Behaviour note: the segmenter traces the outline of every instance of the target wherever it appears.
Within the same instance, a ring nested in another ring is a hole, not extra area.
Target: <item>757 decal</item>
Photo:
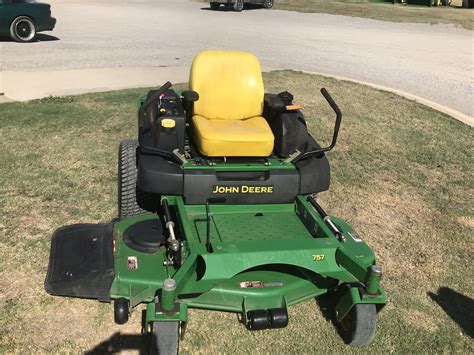
[[[313,260],[316,261],[320,261],[324,260],[325,256],[324,254],[314,254],[316,255],[312,255]]]

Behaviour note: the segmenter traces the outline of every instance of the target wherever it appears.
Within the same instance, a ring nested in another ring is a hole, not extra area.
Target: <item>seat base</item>
[[[264,118],[259,116],[243,120],[222,120],[214,119],[210,120],[201,116],[193,116],[193,122],[196,144],[200,152],[206,156],[215,157],[266,157],[272,154],[274,142],[274,137],[270,127]]]

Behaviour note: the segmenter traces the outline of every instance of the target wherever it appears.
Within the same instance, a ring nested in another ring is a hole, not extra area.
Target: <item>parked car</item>
[[[239,12],[243,10],[245,4],[260,5],[267,9],[269,9],[273,7],[273,0],[211,0],[210,2],[210,6],[212,10],[217,10],[219,9],[221,5],[230,6],[235,10],[233,11],[237,11]]]
[[[0,0],[0,35],[9,35],[14,41],[21,42],[30,42],[35,40],[37,32],[53,30],[57,20],[51,16],[51,5],[44,3],[36,2],[32,0]]]

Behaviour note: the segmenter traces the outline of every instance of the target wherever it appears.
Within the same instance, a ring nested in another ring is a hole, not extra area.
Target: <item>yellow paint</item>
[[[274,136],[266,120],[262,117],[264,89],[260,65],[257,58],[250,53],[235,51],[203,51],[195,57],[192,65],[190,77],[190,89],[199,93],[199,100],[194,103],[193,124],[197,146],[203,155],[228,157],[241,156],[256,156],[260,157],[269,156],[273,150]]]
[[[168,128],[174,128],[176,124],[175,120],[167,118],[166,118],[161,121],[162,128],[163,127]]]
[[[325,256],[324,254],[315,254],[317,255],[312,255],[314,261],[320,261],[324,260]]]

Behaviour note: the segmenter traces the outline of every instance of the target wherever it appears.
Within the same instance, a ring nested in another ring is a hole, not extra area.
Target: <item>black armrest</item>
[[[286,105],[285,103],[278,95],[265,93],[264,98],[264,107],[265,111],[270,110],[274,112],[282,112],[286,109]]]
[[[184,108],[186,116],[186,120],[189,122],[191,121],[193,110],[193,103],[199,100],[199,94],[194,91],[188,90],[182,92],[182,104]]]
[[[199,96],[197,92],[188,90],[189,91],[183,91],[182,94],[183,100],[186,102],[184,103],[189,103],[194,102],[199,100]]]

